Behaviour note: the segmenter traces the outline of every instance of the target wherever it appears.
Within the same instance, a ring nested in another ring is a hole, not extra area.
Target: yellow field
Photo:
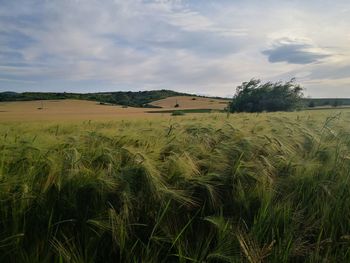
[[[97,102],[80,100],[54,100],[42,101],[4,102],[0,102],[0,121],[21,121],[44,120],[108,120],[119,119],[152,117],[159,116],[159,114],[170,114],[168,113],[162,113],[156,114],[147,112],[154,111],[174,109],[174,106],[177,100],[180,107],[176,109],[222,109],[227,105],[221,102],[225,100],[213,100],[206,98],[196,98],[196,100],[192,100],[192,97],[182,96],[184,97],[173,97],[157,101],[152,104],[163,107],[162,109],[146,108],[138,108],[130,107],[124,108],[121,106],[105,105],[101,105]],[[43,105],[43,109],[38,109],[42,107]]]
[[[150,104],[155,106],[159,106],[165,109],[219,109],[224,109],[227,105],[228,101],[227,100],[206,98],[187,96],[175,96],[173,97],[168,97],[168,98],[156,101]],[[178,108],[173,107],[177,104],[179,104]]]
[[[145,109],[139,108],[123,108],[119,106],[100,105],[96,102],[79,100],[51,100],[47,101],[43,101],[43,109],[37,109],[41,107],[41,101],[10,102],[0,102],[0,121],[7,121],[48,120],[100,120],[110,120],[122,117],[126,118],[130,116],[136,117],[144,114]]]

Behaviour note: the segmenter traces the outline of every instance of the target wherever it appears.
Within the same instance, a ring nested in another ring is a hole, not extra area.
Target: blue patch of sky
[[[12,32],[6,31],[1,31],[0,29],[0,43],[2,43],[9,48],[14,49],[22,49],[27,47],[35,43],[37,41],[36,40],[29,36],[25,34],[18,31],[10,31]]]

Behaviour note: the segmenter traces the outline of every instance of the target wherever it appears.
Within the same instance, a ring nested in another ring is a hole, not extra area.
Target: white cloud
[[[36,0],[30,1],[19,0],[6,2],[0,10],[0,57],[7,61],[0,61],[0,90],[7,89],[9,80],[21,81],[13,89],[23,90],[24,81],[34,81],[43,85],[49,83],[52,90],[66,90],[74,85],[74,90],[91,91],[130,89],[139,90],[148,88],[157,89],[164,88],[223,96],[233,93],[235,85],[250,78],[255,77],[267,80],[285,80],[295,76],[309,89],[311,96],[332,95],[336,89],[340,96],[348,96],[342,87],[346,87],[350,60],[349,51],[350,37],[346,34],[350,21],[348,12],[350,4],[345,1],[336,1],[324,0],[321,6],[316,1],[304,2],[300,0],[283,2],[270,0],[263,3],[259,1],[209,1],[204,2],[196,0],[178,1],[106,0],[102,1],[92,0],[54,0],[50,1]],[[270,61],[280,63],[270,63],[263,52],[270,57]],[[335,88],[327,89],[330,81]]]

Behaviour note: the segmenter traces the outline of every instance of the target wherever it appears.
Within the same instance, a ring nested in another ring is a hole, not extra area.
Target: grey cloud
[[[339,3],[329,0],[326,15],[322,6],[297,0],[283,2],[275,0],[263,4],[257,0],[250,1],[150,0],[88,0],[84,1],[62,0],[47,1],[39,0],[20,0],[12,1],[0,0],[0,89],[25,89],[24,85],[25,81],[35,81],[39,84],[30,86],[31,90],[72,90],[79,91],[131,89],[135,90],[167,88],[178,90],[221,95],[233,93],[234,87],[242,82],[255,76],[267,80],[279,80],[281,75],[287,80],[294,76],[304,78],[300,81],[312,79],[335,79],[333,83],[343,83],[350,72],[350,60],[347,31],[350,16],[339,16]],[[323,63],[329,54],[305,41],[294,41],[294,39],[306,39],[335,52],[332,58]],[[274,39],[278,40],[269,48],[262,46]],[[328,25],[332,25],[332,31],[326,30]],[[257,18],[270,14],[262,20]],[[280,38],[287,35],[292,38]]]
[[[268,57],[269,62],[273,63],[282,62],[286,62],[290,64],[308,64],[317,62],[324,58],[325,58],[331,55],[319,52],[309,51],[312,46],[308,44],[288,42],[283,43],[279,43],[270,49],[261,52]]]

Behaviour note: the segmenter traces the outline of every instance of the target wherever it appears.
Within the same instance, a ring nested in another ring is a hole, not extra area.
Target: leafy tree
[[[230,105],[230,112],[251,112],[274,111],[288,111],[296,109],[300,105],[301,99],[303,95],[301,86],[295,83],[295,79],[285,82],[279,82],[273,83],[271,82],[263,83],[258,79],[251,79],[250,81],[244,82],[236,88],[236,93]]]
[[[334,99],[332,103],[332,107],[336,107],[341,106],[341,101],[337,99]]]
[[[315,107],[315,105],[314,101],[311,100],[308,104],[308,107],[313,108]]]

